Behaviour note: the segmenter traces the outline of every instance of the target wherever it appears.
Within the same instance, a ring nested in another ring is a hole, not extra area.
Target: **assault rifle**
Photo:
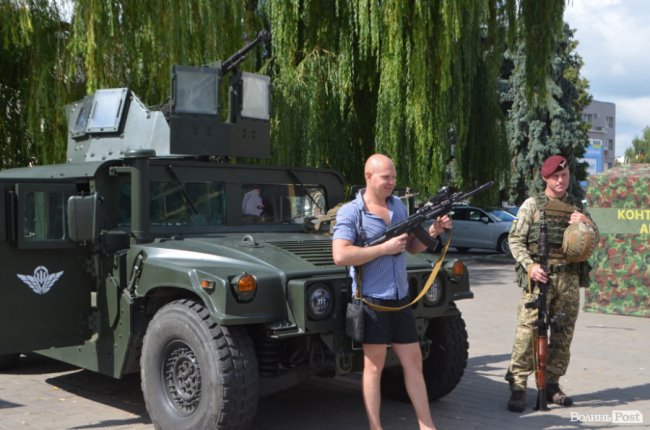
[[[428,202],[405,220],[388,228],[383,236],[369,243],[369,246],[380,244],[392,238],[405,233],[413,232],[418,239],[430,249],[435,249],[436,243],[431,237],[422,225],[426,220],[434,220],[439,216],[444,215],[450,212],[454,203],[461,202],[469,197],[490,187],[494,184],[492,180],[467,193],[455,192],[450,188],[445,186]]]
[[[538,318],[535,322],[534,352],[535,356],[535,378],[538,391],[537,396],[537,400],[535,409],[545,411],[549,410],[547,403],[547,372],[546,372],[548,352],[548,333],[550,322],[547,306],[547,297],[548,283],[537,282],[540,291],[535,301],[524,304],[526,308],[538,309]],[[543,216],[540,222],[539,253],[539,263],[543,271],[548,274],[548,254],[547,223]]]

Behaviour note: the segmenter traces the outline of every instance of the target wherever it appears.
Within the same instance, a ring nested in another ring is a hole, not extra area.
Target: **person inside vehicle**
[[[261,195],[261,188],[257,186],[245,194],[242,201],[242,212],[245,222],[261,222],[264,210],[264,206],[263,201]]]

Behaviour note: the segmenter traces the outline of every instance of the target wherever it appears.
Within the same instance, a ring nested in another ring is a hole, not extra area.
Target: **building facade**
[[[615,103],[593,100],[588,107],[584,110],[582,115],[583,121],[587,122],[590,126],[588,133],[589,141],[589,145],[586,149],[585,155],[583,160],[589,163],[588,173],[593,174],[601,172],[615,166],[615,161],[616,157],[615,150],[616,112],[616,108]]]

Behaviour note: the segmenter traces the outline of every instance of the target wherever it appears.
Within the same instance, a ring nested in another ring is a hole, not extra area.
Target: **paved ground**
[[[503,378],[508,361],[514,332],[515,314],[519,292],[515,285],[511,262],[483,255],[468,260],[475,299],[458,302],[466,322],[470,340],[470,357],[464,378],[451,394],[431,405],[435,421],[439,429],[589,429],[614,428],[637,429],[650,427],[650,319],[581,312],[572,349],[573,358],[567,376],[561,381],[566,391],[574,397],[576,404],[570,408],[551,407],[549,412],[533,412],[535,389],[528,390],[529,409],[521,415],[506,411],[507,385]],[[19,368],[0,375],[0,430],[33,429],[46,430],[65,429],[152,429],[141,395],[138,376],[119,381],[37,356],[24,357]],[[315,380],[261,400],[254,428],[262,430],[346,430],[367,428],[357,377],[331,380]],[[385,430],[417,429],[410,405],[385,400],[382,410]],[[644,422],[633,425],[611,423],[612,417],[639,420],[641,414]]]

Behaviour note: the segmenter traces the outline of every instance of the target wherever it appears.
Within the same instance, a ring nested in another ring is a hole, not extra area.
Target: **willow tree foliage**
[[[1,0],[0,32],[4,66],[21,77],[1,85],[16,95],[11,116],[2,119],[24,129],[25,142],[12,131],[5,140],[24,152],[37,154],[44,162],[63,161],[66,143],[61,107],[101,87],[129,86],[146,104],[157,105],[167,101],[171,64],[205,64],[225,58],[243,45],[242,35],[267,28],[273,37],[266,57],[251,54],[242,68],[271,75],[273,85],[272,156],[268,163],[328,167],[340,170],[352,182],[361,183],[364,158],[375,152],[383,152],[396,160],[400,185],[414,187],[425,195],[434,192],[443,180],[452,145],[455,141],[454,182],[460,186],[496,178],[504,184],[508,177],[507,148],[496,85],[505,46],[520,43],[529,60],[522,83],[543,93],[550,64],[548,55],[564,10],[563,0],[443,0],[439,1],[365,0],[72,0],[69,24],[63,21],[54,0]],[[9,158],[8,164],[24,164],[24,158]],[[4,62],[5,56],[12,56],[13,62]]]
[[[274,130],[274,161],[285,164],[305,164],[335,167],[353,182],[362,183],[363,161],[374,152],[383,152],[395,160],[400,183],[430,194],[440,185],[450,152],[450,129],[457,144],[456,182],[460,184],[490,179],[497,169],[503,169],[508,151],[499,126],[500,114],[495,89],[507,22],[501,2],[491,1],[406,2],[397,0],[378,2],[370,0],[353,2],[340,0],[333,2],[266,2],[264,11],[273,26],[274,107],[277,126]]]
[[[65,153],[63,145],[53,143],[65,141],[65,130],[63,120],[63,104],[56,105],[65,95],[64,86],[65,82],[62,57],[68,28],[59,18],[60,13],[55,2],[44,0],[20,1],[0,0],[0,168],[24,165],[37,160],[42,163],[50,163],[61,160]]]
[[[569,192],[578,197],[584,196],[578,183],[586,178],[586,164],[578,160],[584,156],[585,148],[588,144],[587,125],[581,120],[581,113],[592,99],[586,94],[587,82],[580,77],[579,71],[583,64],[581,57],[575,51],[576,43],[573,39],[573,31],[565,25],[562,38],[558,39],[554,46],[554,54],[551,59],[551,70],[546,83],[546,92],[535,94],[533,99],[528,98],[526,85],[521,82],[525,80],[526,57],[521,48],[512,54],[511,58],[513,69],[508,81],[509,91],[503,98],[510,106],[507,124],[508,139],[512,156],[512,173],[510,187],[510,202],[519,204],[531,193],[543,190],[545,185],[540,176],[540,169],[545,159],[550,155],[561,154],[568,159],[572,176],[572,182]]]

